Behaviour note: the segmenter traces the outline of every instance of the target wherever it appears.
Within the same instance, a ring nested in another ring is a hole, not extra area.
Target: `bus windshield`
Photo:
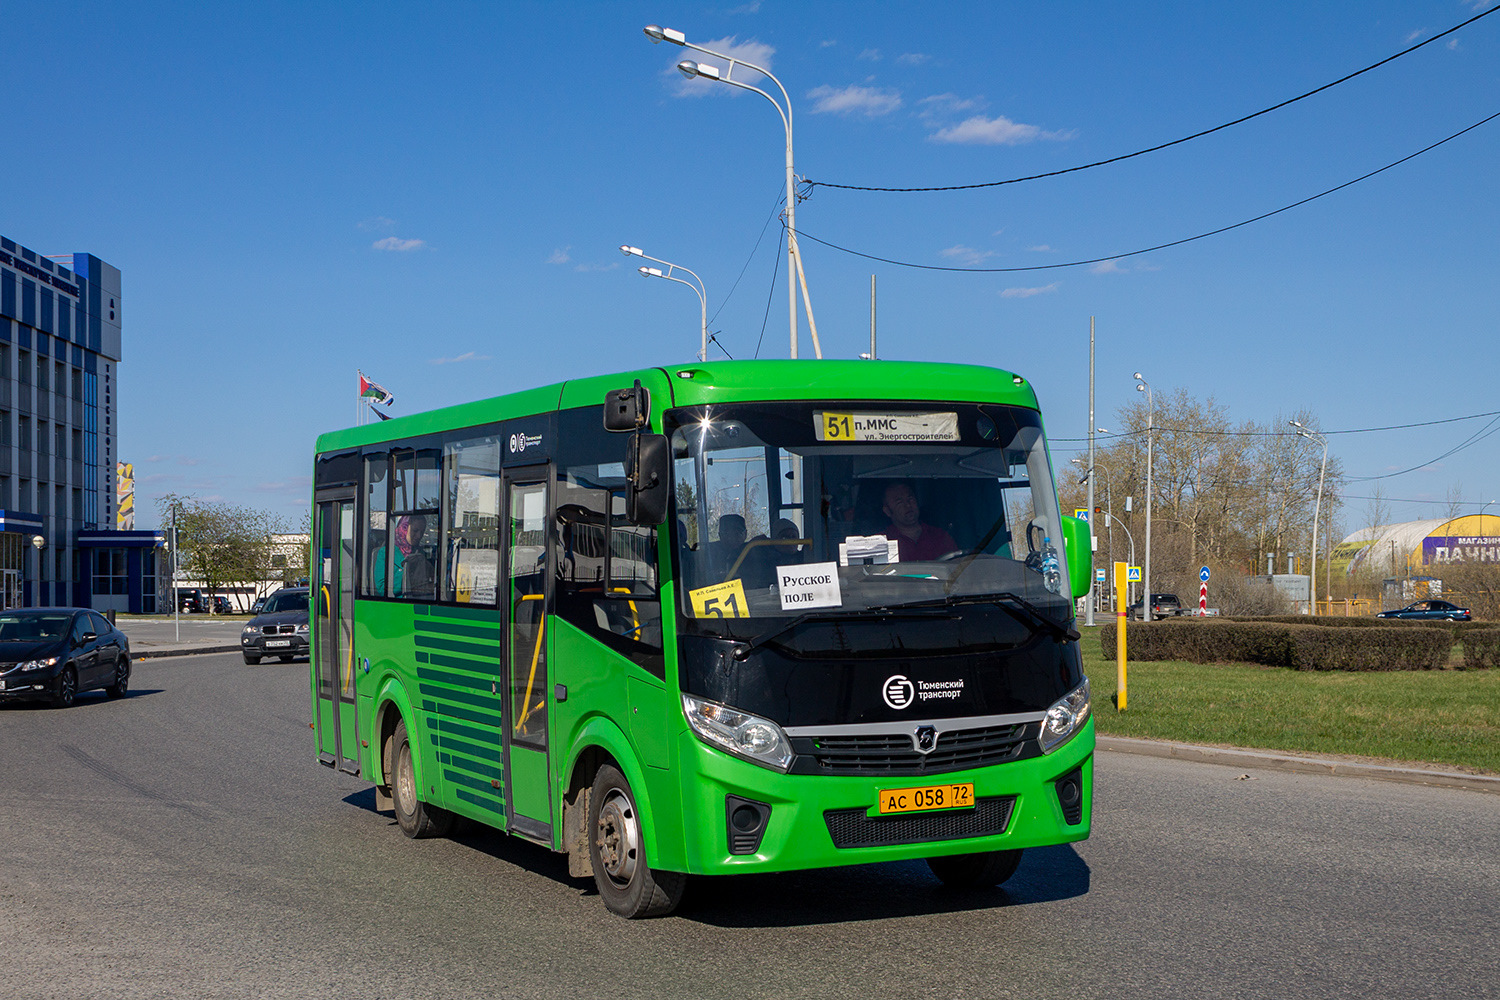
[[[1039,414],[1027,408],[992,404],[789,402],[679,408],[666,414],[674,461],[674,512],[670,520],[679,567],[679,604],[684,618],[715,634],[750,635],[764,630],[766,624],[737,626],[737,620],[906,608],[1016,597],[1063,623],[1073,618],[1054,484]]]

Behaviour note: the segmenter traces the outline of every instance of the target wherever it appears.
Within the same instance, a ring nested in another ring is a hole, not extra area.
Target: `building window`
[[[94,593],[98,595],[126,595],[128,591],[127,563],[125,549],[100,549],[95,551],[94,584]]]

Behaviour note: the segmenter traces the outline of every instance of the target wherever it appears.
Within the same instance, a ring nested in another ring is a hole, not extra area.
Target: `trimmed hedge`
[[[1193,621],[1167,621],[1131,626],[1127,633],[1127,656],[1134,661],[1181,660],[1197,663],[1245,662],[1304,670],[1384,671],[1439,669],[1446,665],[1454,640],[1449,629],[1361,626],[1342,628],[1295,623],[1221,621],[1201,620]],[[1100,628],[1101,649],[1106,659],[1114,656],[1118,624],[1111,621]],[[1497,635],[1496,649],[1500,651],[1500,630],[1492,629]]]
[[[1462,635],[1463,664],[1466,669],[1500,667],[1500,628],[1491,628],[1466,630]]]

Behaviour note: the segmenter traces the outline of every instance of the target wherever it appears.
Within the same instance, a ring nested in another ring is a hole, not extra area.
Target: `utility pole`
[[[1095,512],[1095,490],[1094,486],[1095,458],[1095,321],[1092,315],[1090,321],[1089,366],[1088,443],[1089,448],[1087,494],[1090,573],[1085,605],[1085,625],[1092,627],[1095,623],[1094,617],[1095,589],[1093,566],[1093,554],[1098,549],[1094,526]]]

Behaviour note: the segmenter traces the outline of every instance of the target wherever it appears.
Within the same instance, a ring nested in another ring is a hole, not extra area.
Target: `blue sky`
[[[1490,1],[1230,4],[762,3],[26,4],[6,8],[7,177],[0,232],[42,253],[92,252],[124,272],[119,455],[136,463],[141,526],[155,525],[155,496],[168,490],[276,510],[295,522],[306,503],[313,438],[355,421],[356,367],[390,389],[402,414],[581,375],[690,360],[698,346],[698,300],[687,288],[637,276],[620,243],[694,269],[707,285],[711,328],[734,357],[786,355],[785,256],[777,257],[784,152],[779,118],[766,100],[674,71],[690,51],[648,41],[641,27],[656,22],[770,68],[793,95],[797,173],[818,183],[911,187],[968,184],[1058,170],[1178,139],[1309,91],[1483,12]],[[849,358],[868,348],[870,274],[878,276],[881,356],[981,363],[1017,370],[1035,383],[1055,439],[1086,434],[1088,317],[1097,317],[1097,425],[1110,428],[1140,369],[1160,393],[1181,387],[1225,405],[1231,419],[1270,422],[1306,406],[1328,431],[1405,424],[1500,410],[1494,383],[1500,205],[1494,189],[1500,119],[1365,182],[1258,224],[1171,249],[1095,265],[1016,273],[953,273],[879,264],[811,242],[812,237],[881,257],[931,266],[1023,267],[1109,257],[1236,223],[1359,177],[1499,112],[1500,13],[1383,67],[1275,113],[1158,153],[1046,180],[966,192],[884,195],[816,186],[796,214],[824,355]],[[1500,494],[1494,437],[1419,471],[1380,481],[1397,519],[1436,516],[1450,488],[1475,506]],[[1350,477],[1379,476],[1433,459],[1487,426],[1488,418],[1332,439]],[[1353,481],[1342,520],[1359,528],[1374,483]]]

